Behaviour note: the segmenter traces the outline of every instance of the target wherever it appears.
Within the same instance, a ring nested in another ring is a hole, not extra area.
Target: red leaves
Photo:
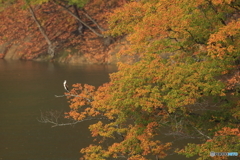
[[[84,40],[81,36],[77,36],[72,32],[76,31],[76,20],[64,10],[57,5],[50,2],[46,3],[43,3],[37,7],[33,6],[34,11],[36,15],[43,27],[47,35],[54,45],[58,46],[57,51],[62,50],[69,47],[76,47],[77,50],[81,50],[81,54],[85,56],[90,61],[98,63],[104,63],[107,61],[107,57],[105,54],[101,39],[100,39],[88,30],[84,33]],[[24,46],[19,52],[23,53],[23,59],[32,59],[47,51],[48,45],[36,26],[27,9],[24,10],[22,7],[24,4],[24,0],[19,0],[10,5],[1,12],[0,32],[5,34],[0,38],[0,43],[7,43],[5,42],[17,43]],[[98,16],[97,20],[99,20],[101,25],[106,25],[105,17],[100,17]],[[85,18],[84,21],[88,21]]]

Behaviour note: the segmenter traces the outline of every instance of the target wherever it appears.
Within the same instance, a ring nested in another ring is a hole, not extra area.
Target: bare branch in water
[[[58,98],[61,97],[68,97],[66,96],[79,97],[85,99],[89,102],[90,102],[94,101],[89,99],[88,98],[77,95],[70,94],[68,95],[56,95],[54,96]]]
[[[64,114],[60,111],[54,110],[56,111],[48,111],[44,113],[41,110],[41,115],[40,119],[36,119],[41,123],[47,123],[52,124],[52,127],[63,126],[74,125],[81,122],[92,120],[96,120],[105,119],[107,120],[107,118],[99,117],[100,118],[95,118],[91,117],[83,119],[84,120],[76,120],[72,119],[68,121],[70,122],[59,122],[64,119],[66,120],[66,118],[64,118]]]
[[[201,131],[196,128],[197,127],[192,126],[197,132],[208,139],[212,139],[212,138],[208,136]]]

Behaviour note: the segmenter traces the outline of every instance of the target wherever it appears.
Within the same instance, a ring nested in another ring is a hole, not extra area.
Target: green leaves
[[[83,8],[88,2],[90,0],[68,0],[68,4],[71,5],[75,5],[79,8]]]

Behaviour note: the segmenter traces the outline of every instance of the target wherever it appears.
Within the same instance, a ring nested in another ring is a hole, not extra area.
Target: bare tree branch
[[[80,120],[77,120],[71,119],[70,122],[60,122],[61,118],[65,119],[66,120],[66,118],[64,118],[64,116],[62,112],[63,111],[59,111],[55,110],[57,111],[50,111],[44,112],[46,113],[41,112],[41,116],[40,119],[36,119],[41,123],[48,123],[53,125],[50,127],[65,126],[74,125],[81,122],[92,120],[108,120],[107,118],[101,117],[96,118],[95,116],[95,118],[91,117]]]
[[[198,133],[205,137],[209,139],[213,139],[212,138],[206,135],[195,127],[193,126],[192,126]]]
[[[59,97],[68,97],[66,96],[79,97],[85,99],[89,102],[90,102],[94,101],[89,99],[88,98],[77,95],[70,94],[68,95],[56,95],[54,96],[58,98]]]

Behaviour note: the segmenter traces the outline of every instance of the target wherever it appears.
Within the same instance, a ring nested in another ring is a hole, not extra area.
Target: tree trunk
[[[80,22],[77,20],[77,25],[76,23],[77,27],[76,31],[80,34],[82,35],[84,31],[84,25]],[[75,5],[73,5],[74,11],[76,16],[80,19],[80,15],[79,15],[77,6]]]
[[[89,29],[98,36],[101,37],[105,37],[100,33],[99,33],[90,26],[83,21],[76,15],[73,13],[65,6],[60,3],[57,3],[57,2],[53,0],[54,3],[62,7],[63,8],[71,15],[75,18],[81,23]]]
[[[83,9],[82,10],[84,15],[96,25],[100,31],[104,31],[106,30],[102,28],[92,17],[88,15],[86,11]]]
[[[26,2],[29,8],[31,14],[41,33],[44,37],[48,45],[48,54],[52,57],[54,57],[55,53],[55,50],[56,46],[54,46],[54,45],[48,37],[47,34],[46,34],[44,29],[37,18],[33,10],[33,9],[30,4]]]

